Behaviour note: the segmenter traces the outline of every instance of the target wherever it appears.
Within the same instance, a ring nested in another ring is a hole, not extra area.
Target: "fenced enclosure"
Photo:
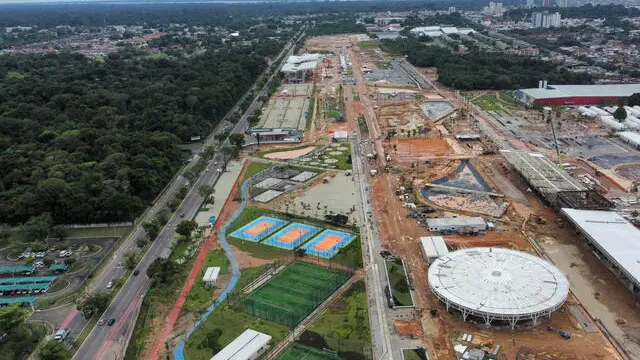
[[[342,360],[342,358],[333,355],[321,350],[296,343],[287,348],[283,354],[277,360]]]
[[[286,224],[287,224],[287,221],[276,218],[266,216],[262,216],[247,224],[230,234],[230,236],[236,238],[253,242],[258,242],[266,237]]]
[[[249,295],[241,304],[244,311],[254,316],[276,322],[293,328],[309,314],[347,280],[352,274],[341,270],[328,268],[314,264],[296,261],[290,264],[261,287]]]
[[[305,224],[297,223],[291,223],[265,240],[263,243],[269,245],[289,250],[292,250],[318,233],[321,229],[317,227]]]

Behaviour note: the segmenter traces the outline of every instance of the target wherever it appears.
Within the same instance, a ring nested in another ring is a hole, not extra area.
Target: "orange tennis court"
[[[230,236],[240,239],[255,242],[259,242],[288,223],[287,221],[266,216],[262,216],[245,225],[239,229],[231,233]]]
[[[310,225],[298,223],[291,223],[265,240],[263,243],[269,245],[289,250],[292,250],[300,245],[307,240],[311,238],[318,233],[322,229]]]
[[[339,231],[326,229],[312,240],[307,243],[304,247],[305,250],[308,255],[316,256],[328,259],[331,258],[341,250],[344,247],[348,245],[355,237],[355,235]]]

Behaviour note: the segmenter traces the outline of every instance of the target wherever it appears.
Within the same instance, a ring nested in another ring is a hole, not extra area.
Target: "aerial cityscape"
[[[0,359],[61,360],[574,360],[640,360],[640,80],[640,3],[634,0],[388,1],[10,1],[0,3]]]

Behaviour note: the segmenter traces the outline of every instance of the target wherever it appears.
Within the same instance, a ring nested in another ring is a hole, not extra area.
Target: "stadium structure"
[[[529,106],[540,105],[554,106],[573,105],[597,105],[606,102],[613,102],[630,97],[633,93],[640,93],[640,84],[618,84],[596,85],[547,85],[546,82],[542,82],[538,88],[520,89],[515,92],[514,96],[522,102]]]
[[[444,305],[448,311],[453,310],[460,312],[464,321],[473,318],[491,325],[497,322],[507,322],[513,330],[518,323],[532,321],[534,325],[544,316],[549,316],[563,305],[568,296],[569,286],[568,280],[555,266],[540,258],[526,253],[502,248],[481,247],[454,251],[437,259],[429,266],[428,279],[430,289]]]
[[[533,152],[514,150],[499,150],[505,158],[521,175],[530,186],[532,190],[541,195],[543,199],[552,205],[558,208],[567,207],[583,209],[596,209],[600,210],[612,208],[613,204],[607,199],[595,191],[589,189],[576,179],[560,167],[552,162],[542,154]]]
[[[616,212],[610,211],[586,210],[563,208],[561,211],[568,219],[582,234],[598,258],[618,277],[629,291],[636,297],[640,297],[640,263],[638,259],[640,255],[640,230]]]

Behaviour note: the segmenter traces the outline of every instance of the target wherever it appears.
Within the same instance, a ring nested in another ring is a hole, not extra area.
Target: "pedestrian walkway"
[[[195,219],[199,226],[204,226],[209,224],[209,220],[212,216],[217,219],[220,215],[228,196],[237,180],[243,167],[242,162],[232,161],[227,165],[227,169],[219,178],[215,185],[215,191],[212,195],[214,200],[213,203],[208,205],[208,210],[198,212]]]

